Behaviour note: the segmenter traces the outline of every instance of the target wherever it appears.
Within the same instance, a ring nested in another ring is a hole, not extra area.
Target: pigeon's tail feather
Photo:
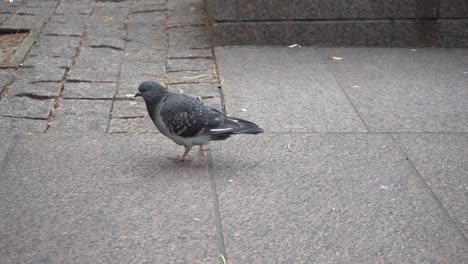
[[[265,131],[256,125],[256,124],[249,121],[234,117],[226,117],[224,124],[221,126],[210,130],[210,134],[214,135],[218,135],[245,134],[257,134],[262,133]]]

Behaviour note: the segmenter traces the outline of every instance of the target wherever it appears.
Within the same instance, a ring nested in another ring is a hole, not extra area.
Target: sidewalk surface
[[[1,96],[0,105],[0,263],[410,263],[468,263],[468,49],[395,48],[235,47],[211,48],[209,30],[205,25],[203,1],[150,0],[88,1],[16,0],[0,3],[1,28],[40,29],[39,36],[20,67],[0,69]],[[179,163],[170,162],[165,157],[181,153],[184,149],[158,133],[147,115],[143,100],[133,98],[139,83],[145,80],[161,81],[175,92],[208,97],[204,102],[231,115],[257,122],[267,132],[256,136],[240,136],[211,144],[208,159]]]

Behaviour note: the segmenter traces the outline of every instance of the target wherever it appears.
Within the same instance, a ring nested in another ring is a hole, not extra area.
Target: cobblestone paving
[[[12,28],[41,29],[41,34],[19,68],[0,69],[0,82],[2,93],[0,104],[0,126],[20,131],[33,132],[94,131],[113,133],[143,133],[156,131],[145,113],[143,101],[134,99],[138,84],[145,80],[154,80],[166,84],[170,90],[200,96],[208,96],[207,103],[220,109],[221,105],[208,31],[205,25],[203,4],[201,0],[183,1],[163,0],[93,1],[88,0],[36,1],[26,1],[2,2],[0,6],[1,28]]]

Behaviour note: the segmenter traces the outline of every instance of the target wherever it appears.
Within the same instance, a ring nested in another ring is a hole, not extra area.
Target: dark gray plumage
[[[208,144],[209,141],[226,139],[233,134],[256,134],[265,132],[254,123],[238,118],[227,116],[223,113],[202,103],[201,101],[186,95],[172,93],[158,83],[151,81],[144,81],[138,88],[139,92],[134,97],[142,96],[145,101],[149,115],[160,132],[172,140],[176,143],[185,147],[185,151],[183,155],[170,158],[175,161],[184,161],[187,154],[194,145],[200,145],[200,154],[203,154],[203,145]]]

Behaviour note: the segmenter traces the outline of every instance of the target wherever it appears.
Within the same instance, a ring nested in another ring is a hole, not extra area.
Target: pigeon
[[[196,98],[182,94],[171,93],[163,86],[153,81],[145,81],[139,85],[138,92],[135,97],[141,96],[144,100],[147,108],[148,113],[155,125],[161,133],[176,143],[185,147],[185,151],[182,156],[169,157],[169,159],[179,163],[188,159],[186,157],[193,146],[199,145],[199,156],[205,156],[206,149],[202,147],[211,141],[224,140],[235,134],[258,134],[264,132],[258,125],[242,119],[225,115],[224,113],[206,105]]]

